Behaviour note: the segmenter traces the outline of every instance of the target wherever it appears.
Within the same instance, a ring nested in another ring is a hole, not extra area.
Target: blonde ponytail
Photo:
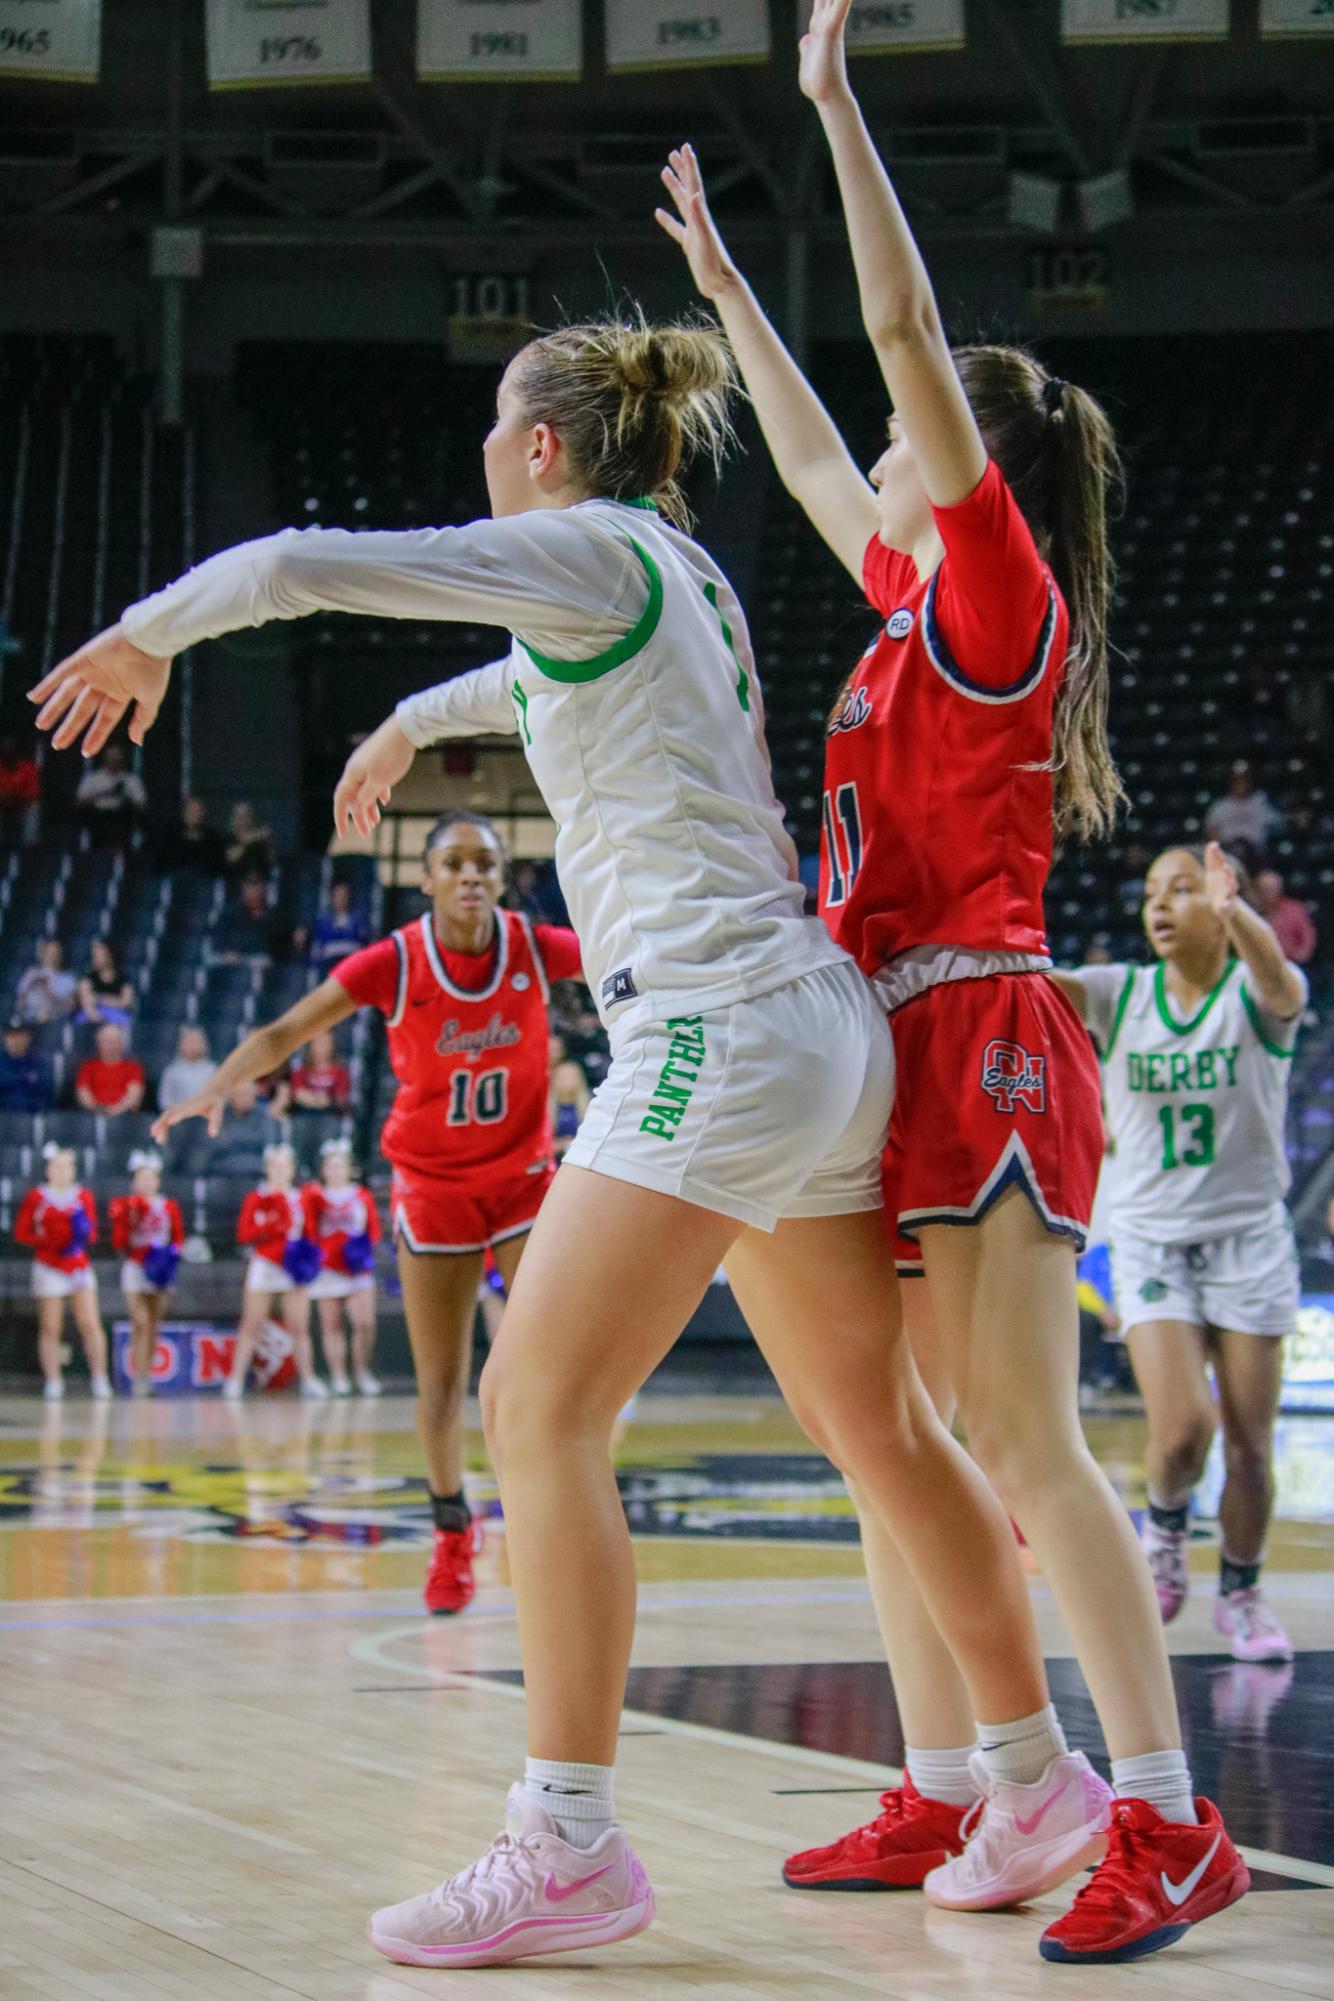
[[[565,326],[532,342],[517,359],[515,385],[529,423],[548,422],[561,438],[573,481],[591,496],[628,500],[650,498],[665,517],[684,529],[690,522],[679,478],[697,456],[707,455],[717,473],[734,434],[728,408],[738,380],[730,349],[719,328],[706,321],[651,325],[641,313],[635,320],[613,317]]]

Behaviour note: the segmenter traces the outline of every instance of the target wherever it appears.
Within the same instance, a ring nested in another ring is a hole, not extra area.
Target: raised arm
[[[1251,996],[1260,1008],[1284,1021],[1294,1020],[1304,1009],[1308,993],[1305,979],[1286,957],[1269,923],[1240,897],[1237,875],[1217,842],[1209,842],[1204,852],[1205,886],[1210,903],[1226,927],[1230,946],[1245,964]]]
[[[152,1128],[153,1138],[161,1145],[171,1127],[195,1116],[207,1119],[209,1136],[217,1137],[226,1101],[235,1085],[262,1077],[275,1070],[315,1035],[333,1028],[356,1012],[357,1004],[337,979],[329,977],[275,1021],[254,1030],[228,1055],[202,1089],[160,1113]]]
[[[874,491],[856,465],[826,410],[761,308],[751,288],[729,256],[710,213],[694,148],[688,145],[672,152],[662,176],[677,211],[656,210],[660,225],[684,251],[699,293],[713,304],[723,324],[780,478],[837,557],[860,583],[865,550],[878,525]]]
[[[926,267],[848,82],[844,35],[852,0],[815,0],[809,29],[801,43],[800,80],[803,93],[817,105],[833,159],[857,275],[863,320],[899,421],[908,440],[928,498],[935,506],[950,507],[969,497],[986,469],[986,450],[950,354]]]
[[[406,699],[350,756],[334,795],[334,825],[340,837],[355,832],[368,837],[381,819],[381,807],[388,804],[394,789],[411,768],[417,750],[447,738],[484,734],[511,734],[518,729],[517,714],[511,695],[512,670],[507,656]]]

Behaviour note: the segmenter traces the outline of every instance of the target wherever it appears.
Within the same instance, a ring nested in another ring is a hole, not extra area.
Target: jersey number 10
[[[507,1106],[507,1074],[502,1068],[476,1074],[465,1068],[454,1072],[451,1082],[447,1126],[454,1127],[475,1123],[486,1124],[498,1123],[505,1117]]]
[[[829,874],[827,908],[843,904],[852,891],[861,868],[863,855],[863,832],[856,784],[849,782],[838,787],[836,793],[825,792],[823,800],[823,822]]]

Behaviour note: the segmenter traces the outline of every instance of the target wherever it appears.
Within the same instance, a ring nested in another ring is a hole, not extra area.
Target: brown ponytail
[[[1070,647],[1055,707],[1051,763],[1056,837],[1086,840],[1108,833],[1125,795],[1108,743],[1109,652],[1108,629],[1114,571],[1107,536],[1108,503],[1120,490],[1122,471],[1112,426],[1099,404],[1083,390],[1048,374],[1032,356],[1013,346],[970,346],[955,350],[954,360],[990,456],[997,461],[1066,600],[1070,618]]]
[[[684,529],[690,521],[679,479],[697,453],[706,453],[717,471],[733,435],[728,408],[736,383],[735,365],[724,336],[708,321],[653,326],[641,314],[634,320],[615,317],[565,326],[532,342],[518,358],[515,383],[529,423],[548,422],[562,439],[573,480],[590,495],[618,499],[651,498],[665,517]]]

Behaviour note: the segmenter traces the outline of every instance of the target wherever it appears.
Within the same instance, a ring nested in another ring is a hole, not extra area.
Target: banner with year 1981
[[[369,0],[207,0],[208,81],[211,89],[275,84],[368,82],[371,75]]]
[[[1226,40],[1229,34],[1229,0],[1062,0],[1062,36],[1066,42],[1123,43],[1151,40]]]
[[[851,53],[866,52],[919,51],[962,48],[965,44],[964,0],[854,0],[847,23],[847,45]]]
[[[507,79],[548,80],[578,79],[582,68],[582,0],[418,0],[417,69],[422,81]]]
[[[28,77],[48,81],[97,82],[99,72],[101,0],[15,0],[0,0],[0,77]]]
[[[616,71],[765,59],[770,49],[768,0],[704,0],[704,4],[693,5],[687,0],[606,0],[606,44],[608,69]]]

